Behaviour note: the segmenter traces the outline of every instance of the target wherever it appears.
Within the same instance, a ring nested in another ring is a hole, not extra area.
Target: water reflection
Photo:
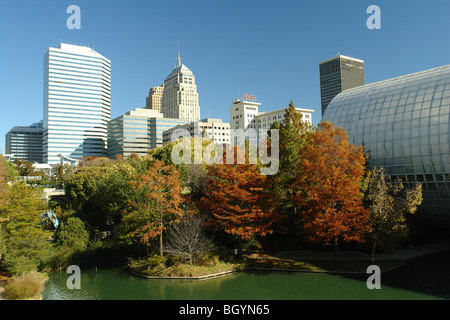
[[[237,273],[219,278],[196,281],[186,280],[153,280],[140,278],[132,275],[127,271],[118,269],[110,270],[91,270],[81,271],[81,290],[68,290],[65,283],[70,274],[62,273],[51,273],[43,295],[43,299],[74,300],[226,300],[263,300],[267,299],[276,300],[317,300],[338,299],[343,300],[366,299],[406,300],[421,299],[450,299],[450,252],[425,259],[420,259],[397,270],[382,274],[382,290],[369,290],[366,285],[367,277],[351,277],[339,275],[306,273]]]

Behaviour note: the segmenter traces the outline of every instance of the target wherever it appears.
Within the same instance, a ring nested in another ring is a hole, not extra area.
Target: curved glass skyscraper
[[[384,167],[391,176],[399,178],[408,184],[423,183],[423,199],[422,210],[432,223],[450,228],[450,80],[450,65],[445,66],[366,85],[344,91],[335,97],[325,111],[322,120],[326,119],[347,131],[351,143],[363,145],[369,157],[368,167]]]
[[[79,160],[88,156],[106,156],[107,132],[107,123],[111,118],[111,65],[110,61],[89,47],[79,46],[61,43],[58,48],[50,48],[45,56],[44,69],[44,114],[43,123],[44,131],[43,136],[44,162],[55,165],[60,162],[59,154],[64,156]]]

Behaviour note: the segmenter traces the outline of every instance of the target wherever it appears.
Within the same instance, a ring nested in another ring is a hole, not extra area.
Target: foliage
[[[301,207],[301,221],[307,238],[314,243],[321,243],[326,246],[333,242],[337,244],[337,240],[363,242],[367,224],[368,216],[362,202],[362,195],[361,184],[365,170],[365,156],[361,147],[350,145],[346,132],[341,128],[335,129],[329,122],[322,122],[317,130],[311,134],[311,142],[301,149],[302,164],[302,174],[296,177],[295,182],[292,186],[296,192],[292,197],[292,201]]]
[[[119,224],[123,211],[129,207],[129,200],[134,200],[138,196],[135,191],[128,183],[136,175],[136,171],[129,163],[122,161],[113,162],[105,161],[99,166],[93,166],[85,165],[70,176],[65,185],[66,194],[72,207],[76,210],[80,218],[94,228],[102,229],[109,225]]]
[[[69,217],[66,222],[62,222],[57,231],[55,236],[56,238],[56,243],[60,246],[65,246],[70,248],[74,251],[80,251],[84,250],[87,246],[89,239],[89,234],[85,227],[84,223],[81,219],[74,217]]]
[[[18,159],[14,159],[13,163],[15,166],[17,170],[19,176],[32,176],[35,174],[35,170],[33,166],[33,163],[29,161]]]
[[[65,165],[58,165],[56,168],[56,179],[64,183],[68,180],[75,171],[75,168],[71,165],[68,163],[63,164]]]
[[[414,214],[422,201],[422,184],[417,184],[408,189],[399,181],[393,183],[389,182],[384,168],[374,168],[367,172],[368,184],[365,193],[365,200],[369,213],[369,224],[370,230],[368,233],[368,238],[373,245],[372,252],[372,260],[374,260],[375,249],[377,244],[385,248],[397,246],[400,240],[406,238],[408,234],[407,219],[407,214]]]
[[[46,210],[46,206],[33,189],[20,182],[12,185],[9,189],[6,196],[6,204],[0,210],[3,219],[2,228],[3,237],[6,247],[6,251],[4,255],[4,262],[8,271],[14,273],[18,273],[36,270],[47,259],[51,256],[51,244],[47,241],[48,233],[37,227],[40,217],[40,213]]]
[[[18,175],[18,173],[15,165],[12,163],[6,160],[4,156],[0,154],[0,189],[2,188],[1,185],[9,181],[14,181]],[[0,192],[0,196],[1,198],[1,194]]]
[[[281,124],[275,123],[270,129],[279,129],[279,170],[276,175],[271,177],[270,190],[274,197],[275,202],[277,206],[277,210],[284,218],[284,229],[294,226],[292,218],[297,216],[297,207],[296,203],[290,200],[299,190],[291,187],[296,178],[302,175],[302,150],[309,142],[312,131],[311,126],[302,120],[302,114],[296,110],[294,103],[291,101],[286,111],[284,120]]]
[[[129,183],[135,190],[144,192],[145,198],[140,199],[139,201],[131,202],[132,208],[123,219],[122,227],[122,238],[128,239],[132,241],[137,238],[144,244],[158,237],[160,240],[160,255],[163,256],[163,251],[162,244],[163,232],[166,228],[166,225],[176,222],[183,215],[183,211],[180,206],[182,202],[181,191],[181,186],[179,182],[179,173],[173,165],[164,165],[161,161],[156,160],[145,174],[136,175],[135,179]]]
[[[260,174],[258,165],[254,164],[238,164],[236,160],[237,154],[237,147],[235,147],[235,164],[226,164],[225,154],[223,164],[216,164],[207,167],[208,173],[207,183],[209,186],[204,197],[200,200],[199,205],[208,215],[208,219],[211,225],[217,230],[222,229],[227,233],[236,235],[241,239],[248,239],[254,235],[264,236],[273,232],[272,225],[278,218],[271,204],[271,196],[268,191],[268,183],[267,176]],[[248,153],[245,154],[246,159],[245,163],[248,163]]]
[[[9,299],[14,300],[20,300],[34,298],[40,294],[44,289],[44,281],[45,279],[43,275],[36,272],[27,272],[22,275],[11,278],[8,283],[5,287],[5,292]]]

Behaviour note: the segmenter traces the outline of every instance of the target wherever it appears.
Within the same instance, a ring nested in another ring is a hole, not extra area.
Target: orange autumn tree
[[[133,230],[128,236],[139,236],[142,243],[147,243],[151,240],[159,237],[160,256],[163,257],[163,232],[166,228],[166,225],[179,221],[182,216],[184,211],[181,205],[182,201],[181,192],[182,189],[179,180],[179,171],[172,165],[165,166],[161,161],[156,160],[145,174],[141,174],[137,176],[135,181],[130,181],[129,184],[145,195],[141,201],[131,203],[135,210],[132,211],[125,217],[123,222],[129,227],[127,228]]]
[[[302,150],[301,159],[302,175],[297,176],[293,188],[299,190],[292,198],[293,202],[301,207],[301,221],[307,238],[314,243],[320,243],[324,245],[334,244],[336,253],[338,240],[364,242],[364,234],[367,229],[368,219],[368,213],[364,207],[362,201],[363,194],[361,189],[365,168],[365,156],[361,146],[355,146],[349,143],[347,133],[341,128],[335,128],[328,122],[322,122],[311,136],[311,141]]]
[[[226,164],[226,157],[224,153],[223,164],[218,164],[207,166],[208,175],[207,182],[208,187],[203,198],[199,202],[199,207],[209,214],[209,223],[217,230],[222,229],[227,233],[237,236],[239,243],[239,252],[241,252],[241,240],[250,238],[255,235],[262,236],[272,233],[271,225],[277,220],[268,189],[268,178],[260,173],[260,166],[256,164],[248,164],[249,155],[245,152],[245,164],[238,164],[244,161],[237,162],[236,156],[238,147],[234,146],[234,150],[235,160],[234,164]]]

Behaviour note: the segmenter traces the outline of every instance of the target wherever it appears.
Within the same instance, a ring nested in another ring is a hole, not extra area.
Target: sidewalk
[[[423,245],[415,247],[411,247],[397,250],[391,254],[375,254],[375,260],[408,260],[424,256],[431,254],[450,250],[450,241],[447,241],[435,244]],[[334,252],[299,251],[285,251],[274,254],[276,258],[285,259],[296,259],[308,261],[321,260],[333,260],[334,256]],[[339,260],[371,260],[371,255],[367,253],[352,251],[339,251]]]

